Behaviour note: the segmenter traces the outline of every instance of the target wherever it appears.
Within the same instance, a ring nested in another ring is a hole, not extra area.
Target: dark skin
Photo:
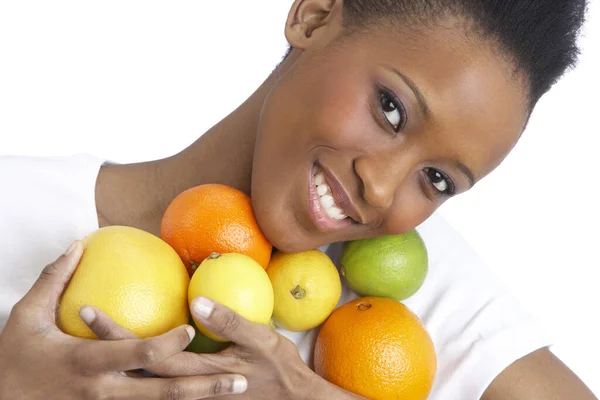
[[[418,27],[392,28],[382,22],[368,32],[344,35],[342,24],[343,2],[331,0],[295,0],[284,31],[294,51],[248,100],[181,153],[167,159],[131,165],[103,166],[97,182],[96,199],[100,225],[130,225],[158,234],[161,218],[170,201],[181,191],[199,184],[217,182],[251,193],[258,224],[275,247],[287,251],[302,251],[332,242],[405,232],[423,222],[451,195],[462,193],[497,167],[517,141],[529,116],[526,77],[519,75],[494,44],[461,30],[459,20],[449,20],[425,30]],[[251,323],[217,304],[205,325],[237,343],[219,355],[203,356],[183,352],[143,367],[167,378],[231,372],[245,376],[249,383],[248,392],[230,397],[240,399],[285,398],[305,399],[316,398],[357,399],[362,398],[331,385],[312,372],[301,360],[293,344],[267,327]],[[596,399],[580,380],[545,348],[518,360],[495,379],[482,398],[486,400],[524,399]],[[315,162],[339,183],[347,197],[343,208],[355,221],[326,229],[314,218],[309,194],[310,180]],[[133,335],[115,324],[99,310],[94,310],[95,319],[90,325],[100,338],[134,340]],[[418,100],[420,96],[427,106],[427,112]],[[53,349],[53,342],[43,347]]]
[[[101,215],[109,221],[124,220],[157,233],[161,215],[173,197],[183,189],[206,182],[221,182],[251,193],[259,225],[275,247],[288,251],[308,250],[332,242],[405,232],[422,222],[449,197],[434,187],[424,172],[427,167],[442,172],[453,183],[455,195],[468,190],[471,185],[469,178],[457,165],[466,165],[475,181],[481,179],[498,165],[517,141],[528,116],[526,92],[521,81],[512,74],[511,66],[492,52],[485,41],[474,47],[473,39],[441,27],[422,34],[396,33],[385,26],[371,33],[341,37],[341,2],[324,16],[314,10],[321,2],[298,2],[291,14],[286,36],[295,50],[273,76],[237,110],[210,130],[188,149],[170,159],[124,167],[105,167],[100,175],[98,201]],[[315,161],[327,168],[341,183],[354,205],[359,222],[333,232],[320,232],[311,219],[308,210],[308,180]],[[111,200],[114,192],[123,200],[122,193],[115,186],[139,186],[139,176],[159,169],[155,184],[141,189],[130,202],[143,206],[138,215],[132,215],[132,208],[126,202],[119,207]],[[386,87],[400,102],[406,111],[389,112],[386,117],[381,109],[381,89]],[[429,107],[425,116],[413,91],[393,70],[397,70],[413,82]],[[306,23],[294,23],[294,19],[312,21],[319,29],[312,28]],[[395,119],[402,121],[397,133],[389,122]],[[156,198],[158,184],[169,194]]]

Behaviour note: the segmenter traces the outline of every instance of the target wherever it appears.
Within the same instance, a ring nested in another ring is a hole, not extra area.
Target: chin
[[[294,217],[271,211],[277,209],[281,210],[283,207],[273,207],[273,204],[269,207],[262,207],[260,201],[253,198],[252,200],[255,216],[260,229],[272,245],[278,250],[288,253],[306,251],[318,247],[312,243],[316,241],[310,234],[300,227]]]
[[[313,241],[306,237],[306,233],[303,235],[298,232],[300,228],[296,224],[282,223],[272,223],[269,220],[267,223],[259,224],[260,227],[266,237],[275,249],[288,253],[300,252],[316,248],[309,243]]]

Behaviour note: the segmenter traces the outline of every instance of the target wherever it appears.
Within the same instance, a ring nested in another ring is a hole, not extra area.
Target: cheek
[[[372,90],[369,84],[354,77],[353,73],[341,75],[335,74],[324,79],[323,83],[311,94],[311,98],[307,103],[312,105],[307,110],[306,120],[311,122],[305,128],[311,131],[311,135],[314,139],[334,148],[355,149],[363,149],[373,141],[373,132],[377,127],[371,112],[372,106],[370,105]]]
[[[394,200],[394,203],[386,217],[383,226],[384,234],[400,234],[405,233],[415,228],[425,221],[438,208],[439,204],[431,201],[423,194],[420,184],[411,182],[403,188],[399,188],[398,192]]]

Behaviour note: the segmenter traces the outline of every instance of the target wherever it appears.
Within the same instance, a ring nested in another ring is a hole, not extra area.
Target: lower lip
[[[309,180],[308,203],[309,214],[314,224],[318,230],[325,233],[328,232],[333,232],[347,227],[352,225],[352,221],[348,218],[341,220],[334,219],[328,216],[320,202],[320,198],[317,192],[314,180],[314,175],[311,168],[309,172],[310,176]]]

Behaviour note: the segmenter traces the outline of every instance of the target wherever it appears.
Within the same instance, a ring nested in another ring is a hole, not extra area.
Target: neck
[[[242,104],[230,114],[210,129],[190,146],[174,156],[159,160],[133,164],[102,166],[96,185],[96,202],[100,226],[117,225],[134,226],[155,234],[160,233],[160,222],[165,210],[173,199],[184,190],[206,183],[219,183],[234,187],[250,195],[254,146],[261,109],[265,99],[274,85],[296,59],[294,53]]]

